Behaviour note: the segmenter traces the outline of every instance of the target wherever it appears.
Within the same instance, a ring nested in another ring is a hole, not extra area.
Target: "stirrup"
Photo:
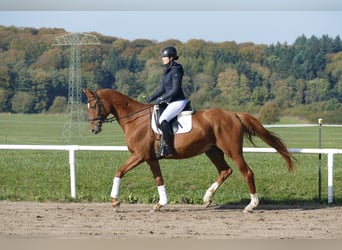
[[[156,157],[157,159],[161,159],[163,158],[164,144],[160,142],[159,141],[157,148]]]
[[[166,144],[161,142],[159,143],[158,144],[158,148],[156,154],[156,158],[158,159],[162,159],[164,157],[170,157],[174,155],[174,152],[170,145],[164,145]],[[169,149],[169,152],[165,152],[167,147],[171,147]]]

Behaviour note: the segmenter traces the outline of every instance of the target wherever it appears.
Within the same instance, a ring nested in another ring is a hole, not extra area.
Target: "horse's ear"
[[[87,89],[83,89],[83,91],[88,98],[89,99],[95,98],[95,95],[91,90]]]

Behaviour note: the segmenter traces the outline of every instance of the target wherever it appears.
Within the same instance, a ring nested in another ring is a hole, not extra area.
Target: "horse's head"
[[[88,113],[89,127],[92,133],[96,134],[101,132],[102,128],[102,124],[106,118],[108,114],[105,110],[101,101],[97,93],[92,91],[88,89],[83,90],[86,95],[88,99]]]

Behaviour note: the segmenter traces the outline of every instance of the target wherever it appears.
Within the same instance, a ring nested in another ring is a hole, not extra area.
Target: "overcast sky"
[[[342,1],[336,0],[289,0],[285,1],[269,0],[242,0],[238,1],[220,0],[203,1],[185,0],[162,1],[152,0],[141,1],[137,0],[124,0],[120,1],[100,0],[95,1],[85,0],[54,1],[50,0],[28,0],[24,1],[18,0],[11,0],[10,3],[0,3],[0,25],[21,27],[48,28],[62,28],[69,32],[97,32],[105,35],[118,37],[130,40],[139,39],[148,39],[160,42],[169,39],[177,39],[183,42],[193,39],[202,39],[206,41],[221,42],[221,41],[252,42],[258,44],[293,43],[295,39],[303,34],[308,37],[327,35],[334,37],[338,36],[342,37]]]

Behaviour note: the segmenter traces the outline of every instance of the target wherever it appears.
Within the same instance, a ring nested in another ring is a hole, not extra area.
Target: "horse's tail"
[[[254,146],[252,136],[256,136],[260,137],[263,141],[272,147],[284,158],[287,163],[288,169],[291,173],[294,169],[294,162],[293,164],[294,157],[290,154],[282,140],[277,136],[273,133],[265,128],[258,119],[249,114],[245,113],[236,113],[236,116],[240,121],[245,129],[245,135]]]

